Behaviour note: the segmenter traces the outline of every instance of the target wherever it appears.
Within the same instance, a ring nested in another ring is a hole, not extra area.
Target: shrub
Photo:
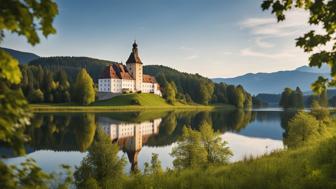
[[[131,102],[132,105],[140,105],[140,103],[138,99],[132,99]]]

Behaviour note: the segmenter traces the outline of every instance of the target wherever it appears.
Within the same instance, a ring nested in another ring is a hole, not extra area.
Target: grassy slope
[[[156,95],[152,94],[126,94],[117,96],[107,100],[97,101],[87,106],[78,105],[73,103],[48,104],[31,104],[33,111],[75,111],[73,112],[82,111],[89,111],[93,112],[108,111],[125,111],[144,110],[148,110],[150,109],[155,110],[159,110],[163,109],[167,110],[182,109],[190,109],[194,110],[201,109],[207,109],[219,108],[234,109],[234,107],[230,105],[220,105],[216,106],[208,105],[209,106],[203,105],[190,105],[179,103],[172,105],[168,104],[164,99]],[[139,105],[131,105],[134,104],[133,100],[137,100],[139,103]]]
[[[138,101],[140,106],[170,106],[164,99],[157,95],[151,94],[122,94],[124,95],[117,96],[107,100],[104,100],[95,102],[90,106],[125,106],[132,105],[134,100]]]

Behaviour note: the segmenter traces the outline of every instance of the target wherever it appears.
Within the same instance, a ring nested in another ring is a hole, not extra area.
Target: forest
[[[25,96],[31,103],[55,103],[76,102],[76,94],[80,87],[75,87],[76,82],[80,81],[75,79],[81,68],[86,68],[89,76],[95,81],[99,78],[100,72],[107,65],[114,62],[102,61],[96,59],[67,57],[53,57],[51,58],[43,58],[34,60],[27,65],[21,65],[21,69],[23,77],[22,81],[20,85]],[[207,105],[208,104],[229,104],[239,108],[252,108],[252,96],[241,86],[235,86],[222,83],[218,84],[213,82],[209,79],[196,74],[183,73],[168,67],[162,66],[149,65],[144,67],[144,74],[149,74],[155,76],[161,88],[164,97],[169,103],[180,102],[187,104],[192,104],[194,103]],[[97,91],[96,86],[94,91]]]

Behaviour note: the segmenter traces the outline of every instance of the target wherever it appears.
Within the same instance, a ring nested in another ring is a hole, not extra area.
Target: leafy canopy
[[[264,0],[261,6],[263,10],[271,9],[271,13],[277,17],[278,22],[285,20],[285,12],[294,8],[303,9],[309,12],[310,16],[308,21],[309,25],[322,26],[323,32],[318,32],[317,29],[308,32],[302,36],[296,39],[296,46],[298,46],[308,53],[312,53],[309,59],[309,66],[315,66],[320,68],[324,64],[328,64],[331,68],[331,75],[332,79],[325,78],[320,76],[312,85],[312,88],[315,92],[320,93],[326,90],[327,87],[332,87],[336,86],[336,10],[336,1],[334,0],[327,1],[321,0]],[[326,49],[329,44],[333,47],[330,49]]]
[[[95,101],[95,94],[94,83],[91,77],[87,72],[86,69],[83,68],[78,74],[76,79],[75,86],[75,100],[79,103],[85,105],[87,105]]]

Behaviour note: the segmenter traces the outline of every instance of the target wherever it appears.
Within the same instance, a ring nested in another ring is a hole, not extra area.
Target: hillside
[[[39,57],[38,55],[31,53],[19,51],[7,48],[0,48],[2,49],[9,53],[9,54],[18,60],[20,64],[24,64],[28,63],[33,60],[38,59]]]
[[[252,100],[250,95],[246,90],[241,87],[237,90],[235,86],[216,84],[211,80],[198,74],[192,74],[183,72],[161,65],[148,65],[143,67],[143,73],[154,76],[159,84],[164,96],[166,91],[164,89],[168,88],[175,93],[173,98],[179,101],[182,101],[186,103],[196,103],[201,104],[218,103],[236,105],[250,105]],[[37,66],[41,66],[45,69],[51,71],[51,76],[55,79],[55,74],[62,70],[64,71],[71,85],[74,81],[77,74],[81,68],[85,68],[93,79],[96,84],[100,76],[107,65],[115,64],[117,62],[86,57],[72,57],[66,56],[64,57],[60,56],[58,57],[42,57],[31,61],[27,64],[31,67],[31,72],[37,73],[37,70],[42,70]],[[39,76],[32,74],[28,74],[29,70],[28,68],[25,75],[35,79],[29,79],[26,81],[37,81],[41,82],[43,78],[34,78]],[[235,96],[240,94],[238,93],[243,93],[244,98],[241,98],[242,102],[234,100]],[[233,92],[236,90],[240,92]],[[29,85],[25,86],[29,88]],[[34,86],[40,86],[39,84]],[[21,67],[22,69],[26,68]]]
[[[278,94],[282,92],[284,88],[288,87],[293,88],[300,87],[302,91],[310,91],[310,85],[321,75],[325,77],[329,77],[329,73],[317,73],[313,71],[309,72],[308,71],[307,67],[301,67],[297,69],[290,71],[282,71],[270,73],[257,73],[255,74],[251,73],[244,75],[232,78],[214,78],[213,81],[218,83],[223,82],[229,84],[237,85],[241,85],[248,91],[253,94],[266,93],[272,93]]]
[[[140,106],[170,106],[164,99],[157,95],[151,94],[147,94],[141,93],[143,94],[132,93],[134,94],[126,94],[118,96],[112,98],[107,100],[97,101],[92,104],[94,106],[101,106],[99,105],[108,106],[129,106],[133,105]]]
[[[148,74],[156,77],[157,80],[161,87],[165,87],[167,82],[173,82],[175,83],[179,99],[190,102],[195,102],[201,104],[207,104],[211,100],[213,88],[213,82],[209,79],[196,74],[190,74],[178,71],[165,66],[152,65],[148,65],[143,68],[144,74]],[[44,57],[31,61],[28,65],[40,65],[48,69],[55,71],[62,69],[66,71],[70,81],[74,81],[76,76],[78,72],[81,68],[86,68],[90,75],[93,79],[96,84],[100,76],[105,67],[110,64],[116,63],[116,62],[91,58],[87,57]]]
[[[30,62],[29,65],[40,65],[49,69],[54,70],[64,69],[65,70],[72,81],[74,80],[78,72],[81,68],[86,68],[89,73],[96,83],[98,79],[103,70],[107,65],[111,64],[116,63],[116,62],[86,57],[44,57],[42,58],[36,59]]]

